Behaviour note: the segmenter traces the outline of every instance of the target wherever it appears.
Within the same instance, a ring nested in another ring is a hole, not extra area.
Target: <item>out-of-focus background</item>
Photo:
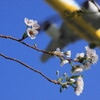
[[[75,94],[72,87],[70,87],[66,90],[61,93],[59,91],[59,86],[49,82],[41,76],[38,74],[13,61],[7,60],[1,57],[0,58],[0,100],[69,100],[67,99],[74,100],[95,100],[93,99],[99,100],[100,96],[100,77],[99,79],[100,73],[100,61],[96,64],[91,66],[91,69],[82,73],[85,77],[84,78],[85,85],[83,93],[78,97]],[[43,0],[2,0],[0,3],[0,34],[10,36],[12,36],[16,38],[21,38],[21,37],[24,32],[26,27],[24,22],[24,18],[26,17],[30,19],[34,19],[41,23],[42,22],[46,20],[47,18],[56,14],[58,14]],[[8,39],[4,39],[0,38],[0,53],[2,53],[6,55],[20,60],[26,63],[32,67],[42,72],[47,76],[52,79],[56,79],[56,73],[55,75],[56,70],[58,70],[62,73],[67,72],[69,73],[70,67],[69,65],[65,65],[62,67],[60,67],[59,61],[60,60],[55,57],[52,58],[45,63],[42,63],[40,60],[42,53],[38,52],[19,43]],[[35,43],[37,44],[38,48],[42,49],[46,49],[51,40],[51,39],[45,32],[41,32],[37,37],[35,40],[31,40],[29,37],[24,41],[32,45]],[[73,44],[71,44],[64,48],[64,50],[71,50],[72,52],[72,57],[75,57],[75,54],[83,52],[86,48],[83,48],[89,44],[87,42],[83,40],[79,40]],[[77,2],[81,5],[85,0],[76,0],[76,3]],[[99,54],[100,56],[100,49],[96,48],[98,56]],[[99,0],[96,1],[100,2]]]

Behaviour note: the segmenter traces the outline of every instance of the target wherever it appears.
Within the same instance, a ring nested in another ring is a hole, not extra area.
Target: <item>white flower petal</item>
[[[31,39],[35,39],[36,37],[34,36],[38,34],[38,31],[36,30],[31,29],[33,28],[27,28],[27,34],[30,38],[31,36]]]
[[[84,65],[83,69],[86,70],[90,69],[91,63],[90,62],[86,62]]]
[[[31,39],[35,39],[36,37],[32,35],[31,38]]]
[[[77,53],[76,56],[75,60],[79,60],[79,59],[84,57],[86,55],[83,53]]]
[[[32,30],[35,36],[36,35],[38,34],[38,31],[34,29],[32,29]]]
[[[60,52],[60,48],[57,48],[56,51],[59,52]]]
[[[75,80],[75,79],[70,78],[70,82],[73,82],[74,84]]]
[[[34,29],[39,29],[40,27],[40,25],[39,24],[35,24],[31,27]]]
[[[81,73],[83,70],[83,68],[75,68],[75,70],[71,73],[74,74]]]
[[[27,18],[25,18],[24,21],[27,26],[32,26],[33,30],[34,28],[35,30],[40,28],[40,25],[36,22],[38,21],[32,20],[30,18],[30,20]]]
[[[63,65],[68,63],[70,61],[63,59],[65,60],[61,60],[60,65],[60,66],[64,66]]]
[[[71,57],[71,51],[66,51],[65,53],[66,57]]]
[[[54,50],[54,54],[63,56],[65,54],[62,52],[60,52],[60,48],[57,48],[55,52]]]
[[[27,18],[25,18],[24,21],[27,26],[32,26],[34,24],[34,20],[30,20]]]
[[[28,21],[28,18],[24,18],[25,25]]]
[[[82,92],[83,88],[79,87],[77,87],[75,91],[76,95],[79,96]]]

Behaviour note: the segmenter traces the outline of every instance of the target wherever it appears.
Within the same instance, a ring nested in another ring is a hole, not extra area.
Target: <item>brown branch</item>
[[[0,37],[9,39],[14,40],[21,43],[22,44],[26,45],[26,46],[36,50],[41,52],[53,55],[55,54],[53,52],[49,52],[42,50],[38,49],[35,47],[28,44],[24,42],[20,41],[20,39],[12,38],[14,37],[8,36],[0,35]]]
[[[14,40],[26,46],[38,51],[41,52],[52,55],[52,56],[55,55],[59,57],[61,57],[69,61],[72,61],[79,62],[79,61],[71,59],[69,59],[61,55],[57,54],[56,54],[53,52],[51,52],[39,49],[34,46],[32,46],[24,42],[19,39],[14,38],[10,36],[8,36],[0,35],[1,38],[4,38]]]
[[[19,60],[12,58],[6,56],[0,53],[0,56],[5,57],[3,58],[7,59],[17,62],[31,70],[39,74],[49,81],[50,82],[54,83],[55,84],[59,84],[61,83],[55,80],[52,80],[50,79],[41,72],[31,67],[24,63]]]

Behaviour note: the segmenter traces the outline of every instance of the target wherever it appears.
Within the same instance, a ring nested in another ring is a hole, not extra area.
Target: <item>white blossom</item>
[[[74,83],[75,81],[75,79],[70,78],[70,82]]]
[[[87,46],[85,47],[86,51],[86,57],[91,60],[91,61],[93,64],[97,62],[98,60],[98,55],[97,55],[95,50],[91,49]]]
[[[60,64],[60,66],[62,66],[67,63],[70,62],[62,57],[59,57],[61,61]],[[64,52],[62,52],[61,53],[60,48],[57,48],[55,52],[54,50],[54,54],[57,55],[64,56]]]
[[[82,77],[80,76],[79,76],[76,81],[77,83],[77,87],[75,88],[75,92],[78,97],[81,93],[82,93],[84,85],[84,82]]]
[[[66,51],[65,53],[66,57],[71,57],[71,51]]]
[[[27,26],[31,26],[32,28],[32,29],[36,30],[40,28],[40,25],[36,22],[38,21],[32,20],[30,18],[30,20],[27,18],[25,18],[24,21]]]
[[[40,27],[40,25],[36,22],[38,21],[34,21],[34,24],[32,26],[33,29],[39,29]]]
[[[77,53],[76,57],[79,58],[83,58],[84,57],[84,53]]]
[[[63,56],[65,54],[59,50],[61,49],[59,48],[57,48],[55,52],[54,50],[54,54]]]
[[[91,63],[90,62],[86,62],[84,65],[83,69],[86,70],[90,69]]]
[[[25,17],[24,21],[27,26],[29,26],[26,31],[27,31],[27,35],[30,37],[32,38],[30,39],[35,39],[36,37],[34,36],[38,34],[38,30],[40,27],[40,26],[37,22],[37,21],[26,18]]]
[[[27,26],[33,26],[35,21],[30,19],[30,21],[28,18],[24,18],[24,21]]]
[[[77,53],[76,56],[75,60],[79,60],[80,58],[84,58],[85,54],[83,53]]]
[[[83,70],[83,66],[81,67],[77,67],[72,71],[72,75],[73,74],[81,73]]]
[[[60,66],[64,66],[63,65],[68,63],[69,61],[65,59],[61,58]]]
[[[31,28],[27,28],[27,34],[30,38],[31,36],[31,39],[35,39],[36,37],[34,36],[38,34],[38,31]]]

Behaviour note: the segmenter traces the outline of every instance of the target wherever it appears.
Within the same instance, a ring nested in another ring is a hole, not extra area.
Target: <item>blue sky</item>
[[[85,85],[83,93],[78,97],[74,94],[73,88],[69,87],[69,89],[64,91],[61,94],[59,91],[59,86],[49,82],[41,76],[38,74],[34,72],[15,62],[8,60],[3,59],[5,58],[0,57],[0,100],[62,100],[69,100],[67,99],[74,100],[95,100],[93,99],[99,100],[100,96],[99,94],[100,88],[99,84],[100,80],[99,75],[100,77],[100,61],[96,64],[91,67],[91,69],[82,73],[83,74],[85,75],[84,79]],[[2,0],[0,3],[0,34],[5,35],[12,36],[16,38],[20,38],[25,30],[24,18],[26,17],[32,19],[39,20],[37,21],[42,22],[47,18],[55,14],[56,14],[56,12],[42,0]],[[24,46],[21,44],[14,41],[12,41],[8,39],[4,39],[0,38],[0,53],[2,53],[6,55],[20,60],[26,63],[32,67],[38,70],[39,70],[52,79],[56,79],[56,75],[55,74],[56,70],[60,70],[61,73],[68,72],[70,68],[70,66],[64,65],[66,66],[60,67],[58,58],[51,58],[48,62],[44,63],[43,64],[40,60],[40,56],[43,54],[41,53]],[[45,32],[41,32],[35,40],[30,40],[32,39],[28,38],[24,41],[32,45],[36,43],[40,49],[45,49],[52,39],[46,35]],[[65,49],[72,50],[72,54],[74,57],[77,52],[83,52],[85,46],[89,44],[83,40],[81,40],[77,42],[66,47]],[[100,51],[97,47],[96,49],[99,56],[100,55]],[[76,0],[81,3],[85,0]]]

